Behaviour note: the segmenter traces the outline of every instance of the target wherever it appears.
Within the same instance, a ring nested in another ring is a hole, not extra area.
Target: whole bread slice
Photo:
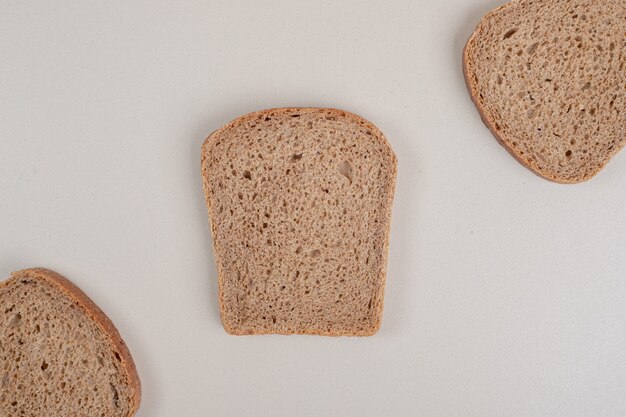
[[[484,17],[467,43],[463,56],[465,78],[471,95],[485,123],[504,147],[520,162],[542,177],[559,183],[575,183],[587,180],[596,174],[626,143],[626,0],[515,0],[492,11]]]
[[[351,335],[371,335],[377,331],[381,323],[392,202],[396,175],[396,157],[384,136],[373,124],[358,116],[341,110],[316,108],[284,108],[260,111],[240,117],[210,135],[202,146],[202,174],[218,269],[219,297],[222,319],[226,332],[237,335],[273,333],[282,334]]]
[[[62,276],[50,270],[36,268],[18,271],[0,285],[0,417],[73,416],[84,416],[129,417],[134,415],[139,406],[141,394],[140,382],[133,361],[127,348],[113,324],[104,314],[83,292]]]

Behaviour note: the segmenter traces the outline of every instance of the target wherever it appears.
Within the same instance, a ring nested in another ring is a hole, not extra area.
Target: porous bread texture
[[[604,166],[626,143],[626,0],[515,0],[486,14],[471,36],[464,50],[464,71],[470,94],[487,126],[510,153],[523,164],[542,177],[559,183],[575,183],[587,180],[600,171]]]
[[[89,417],[129,417],[134,415],[139,406],[141,391],[139,379],[129,352],[112,323],[86,295],[62,276],[46,269],[29,269],[13,273],[11,278],[0,284],[0,417],[53,417],[66,416]]]
[[[222,319],[226,332],[237,335],[273,333],[283,334],[350,335],[372,335],[378,330],[382,316],[391,210],[396,174],[396,157],[384,136],[374,125],[360,117],[342,110],[313,108],[285,108],[265,110],[240,117],[209,136],[202,147],[202,174],[218,269],[219,297]]]

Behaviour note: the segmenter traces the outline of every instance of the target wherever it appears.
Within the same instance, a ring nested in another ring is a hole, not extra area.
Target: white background
[[[558,185],[539,178],[518,164],[491,136],[468,97],[461,72],[461,48],[481,16],[501,2],[488,0],[364,2],[354,1],[34,1],[0,0],[0,275],[29,266],[45,266],[66,275],[92,297],[119,327],[137,363],[145,392],[139,417],[252,416],[625,416],[626,408],[626,153],[617,156],[594,180],[578,185]],[[215,263],[201,185],[200,145],[209,133],[242,113],[279,106],[341,107],[373,121],[387,136],[399,158],[383,326],[376,336],[368,338],[332,338],[305,336],[232,337],[224,333],[219,320]]]

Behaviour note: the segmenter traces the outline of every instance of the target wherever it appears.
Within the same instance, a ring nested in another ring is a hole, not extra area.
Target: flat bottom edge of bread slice
[[[232,325],[227,321],[223,319],[222,320],[226,333],[233,336],[277,335],[286,336],[316,336],[339,337],[365,337],[372,336],[377,333],[380,328],[382,320],[382,311],[374,323],[368,327],[358,330],[354,328],[336,329],[331,328],[323,329],[317,327],[305,328],[307,327],[287,329],[289,328],[271,328],[247,327],[236,324]]]
[[[68,280],[55,272],[42,268],[31,268],[12,273],[10,278],[0,283],[0,409],[12,416],[61,415],[87,415],[113,417],[132,417],[139,407],[141,395],[141,384],[130,352],[111,321],[81,290]]]
[[[364,118],[342,110],[319,108],[279,108],[256,112],[238,118],[210,135],[202,146],[202,174],[218,272],[219,297],[222,321],[227,332],[234,335],[297,334],[332,336],[370,336],[379,329],[382,316],[391,212],[397,168],[396,157],[382,132]]]

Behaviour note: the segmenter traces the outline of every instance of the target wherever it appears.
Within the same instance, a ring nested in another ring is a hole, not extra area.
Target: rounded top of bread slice
[[[10,278],[0,284],[0,409],[12,415],[42,416],[46,415],[63,416],[82,415],[116,417],[132,417],[136,412],[140,404],[141,390],[139,378],[132,358],[124,342],[111,321],[82,291],[61,275],[47,269],[35,268],[14,272]]]
[[[342,123],[351,126],[358,126],[372,143],[383,150],[386,155],[390,158],[393,166],[397,166],[397,158],[385,136],[375,125],[366,119],[356,114],[343,110],[331,108],[301,107],[286,107],[282,108],[271,108],[242,115],[209,135],[203,144],[202,151],[204,158],[207,153],[213,152],[215,147],[224,143],[219,140],[242,140],[236,133],[241,132],[247,140],[251,136],[250,129],[255,129],[259,132],[263,131],[264,123],[272,122],[272,118],[279,119],[289,119],[293,122],[298,122],[302,118],[308,119],[306,129],[311,130],[315,128],[313,120],[318,119],[320,124],[324,121],[336,124]],[[280,126],[285,126],[285,121],[279,121]],[[246,141],[241,141],[240,145],[245,145]]]
[[[576,183],[592,178],[623,147],[626,139],[626,2],[622,0],[515,0],[492,11],[484,17],[468,41],[464,53],[464,72],[470,93],[488,127],[513,156],[537,174],[550,180],[563,183]]]

